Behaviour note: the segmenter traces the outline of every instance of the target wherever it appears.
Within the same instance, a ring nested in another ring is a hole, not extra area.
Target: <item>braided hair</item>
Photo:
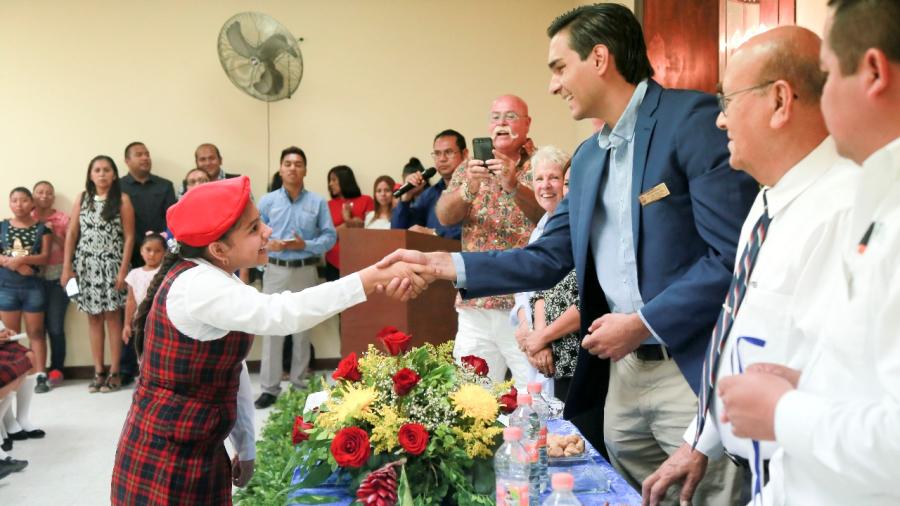
[[[206,248],[193,247],[179,242],[176,251],[169,250],[166,255],[157,272],[148,286],[147,294],[138,308],[132,323],[132,337],[138,358],[142,356],[145,324],[156,295],[160,286],[171,268],[187,258],[201,258]]]

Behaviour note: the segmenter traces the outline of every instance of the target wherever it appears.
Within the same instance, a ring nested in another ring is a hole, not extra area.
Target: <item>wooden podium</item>
[[[341,355],[345,356],[351,352],[364,352],[370,343],[376,344],[375,335],[386,326],[391,325],[413,336],[412,346],[418,346],[426,342],[437,344],[454,338],[457,330],[457,315],[454,305],[457,291],[449,281],[437,281],[417,298],[405,303],[377,294],[370,295],[367,301],[343,311],[341,315]],[[355,228],[345,228],[339,231],[341,274],[352,273],[375,263],[394,250],[402,248],[423,251],[460,251],[460,241],[404,230],[375,230]]]

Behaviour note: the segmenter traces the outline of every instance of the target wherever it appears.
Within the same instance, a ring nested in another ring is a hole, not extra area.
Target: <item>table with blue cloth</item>
[[[585,452],[592,460],[598,471],[602,472],[610,481],[609,491],[604,493],[580,493],[576,494],[583,506],[603,506],[606,502],[613,506],[627,505],[632,506],[641,504],[641,497],[612,467],[585,438]],[[331,487],[310,488],[298,490],[293,497],[304,495],[330,496],[336,498],[334,502],[320,504],[347,506],[353,502],[354,498],[350,495],[345,487]],[[568,421],[560,419],[553,419],[548,422],[548,431],[555,434],[579,434],[577,428]],[[551,463],[549,473],[568,471],[565,466],[557,467]],[[301,478],[296,470],[293,479],[294,483],[298,483]],[[551,494],[549,490],[541,497],[541,501]]]

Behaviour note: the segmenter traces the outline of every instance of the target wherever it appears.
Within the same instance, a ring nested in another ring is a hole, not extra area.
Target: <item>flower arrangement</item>
[[[298,467],[302,478],[297,488],[316,487],[334,475],[344,478],[361,504],[432,504],[493,505],[495,487],[492,457],[501,440],[502,426],[496,419],[501,412],[510,413],[515,407],[515,390],[509,383],[493,384],[487,376],[488,364],[479,357],[469,356],[456,363],[452,357],[453,341],[436,346],[429,344],[407,351],[411,337],[388,326],[376,336],[386,351],[381,351],[372,346],[359,358],[354,352],[343,358],[333,375],[337,383],[329,391],[329,398],[320,407],[296,417],[292,438],[298,449],[293,465]]]

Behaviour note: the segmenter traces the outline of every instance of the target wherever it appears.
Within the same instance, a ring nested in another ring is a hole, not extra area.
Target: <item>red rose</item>
[[[414,371],[408,368],[403,368],[393,375],[392,378],[394,385],[394,390],[399,396],[403,396],[409,393],[412,389],[420,380],[420,376]]]
[[[468,355],[461,358],[461,362],[466,365],[473,369],[476,374],[481,376],[485,376],[489,373],[489,368],[487,362],[483,359],[477,356],[473,355]]]
[[[358,468],[363,466],[367,461],[370,455],[371,450],[368,435],[365,431],[357,427],[349,427],[340,430],[335,435],[330,447],[331,452],[339,466],[344,467],[351,467]]]
[[[398,438],[401,446],[409,453],[413,455],[419,455],[425,451],[427,447],[429,439],[429,435],[427,430],[422,424],[414,423],[407,423],[402,426],[398,433]]]
[[[332,375],[334,380],[345,379],[351,381],[359,381],[361,378],[361,374],[359,370],[357,357],[355,352],[352,352],[340,361],[338,367]]]
[[[396,356],[404,352],[408,348],[412,336],[396,330],[395,332],[380,336],[379,339],[383,344],[388,353],[393,356]]]
[[[304,431],[314,428],[313,425],[303,420],[302,416],[297,416],[294,422],[292,432],[292,441],[294,445],[298,444],[309,439],[309,434]]]
[[[501,405],[501,411],[506,414],[512,413],[517,407],[517,389],[513,386],[509,392],[505,394],[500,397],[499,401]]]
[[[393,326],[386,326],[380,331],[376,334],[376,339],[379,340],[388,335],[397,332],[399,332],[399,329]]]

